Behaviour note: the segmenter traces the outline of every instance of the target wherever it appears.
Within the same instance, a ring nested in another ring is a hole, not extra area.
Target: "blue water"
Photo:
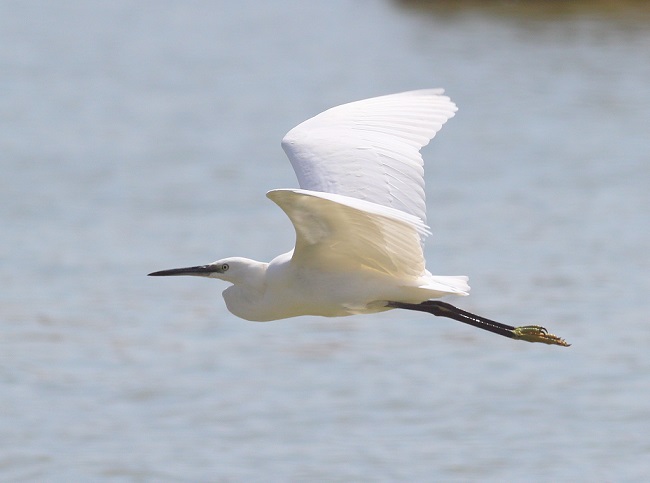
[[[470,3],[425,8],[416,2],[360,1],[308,2],[97,2],[0,1],[0,481],[203,481],[207,482],[366,481],[642,481],[650,478],[650,189],[650,62],[650,9],[642,2],[619,3],[619,8],[541,8],[535,5]],[[573,343],[569,349],[517,342],[425,314],[393,312],[345,319],[302,318],[258,325],[228,314],[219,293],[226,285],[203,279],[149,279],[152,270],[204,263],[232,254],[267,260],[293,245],[292,228],[282,212],[263,196],[267,189],[297,186],[278,141],[290,127],[326,108],[346,101],[414,88],[441,86],[461,108],[426,151],[429,218],[434,234],[426,248],[429,269],[438,274],[469,274],[473,295],[451,303],[511,324],[541,323]]]

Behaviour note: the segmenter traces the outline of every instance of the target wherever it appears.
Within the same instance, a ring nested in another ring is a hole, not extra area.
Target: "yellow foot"
[[[514,335],[513,339],[524,340],[530,342],[539,342],[552,345],[558,345],[566,347],[571,346],[565,340],[553,334],[548,333],[547,329],[543,327],[534,325],[526,326],[515,327],[512,331]]]

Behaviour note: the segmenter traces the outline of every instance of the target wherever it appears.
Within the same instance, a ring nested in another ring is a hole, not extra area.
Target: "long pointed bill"
[[[220,272],[220,267],[213,265],[203,265],[201,266],[197,266],[164,270],[160,271],[153,272],[148,274],[148,276],[178,276],[185,275],[198,276],[209,277],[213,273]]]

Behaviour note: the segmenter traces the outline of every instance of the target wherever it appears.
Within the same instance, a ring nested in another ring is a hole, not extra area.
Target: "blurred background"
[[[650,477],[650,215],[650,4],[644,1],[534,2],[339,0],[324,2],[273,1],[86,1],[1,0],[0,15],[0,481],[261,481],[641,481]],[[573,344],[569,349],[513,341],[445,319],[400,311],[344,319],[301,318],[262,324],[241,321],[227,312],[220,295],[226,284],[198,278],[150,279],[145,275],[154,270],[205,263],[236,254],[266,261],[293,246],[293,231],[283,212],[263,196],[267,189],[298,186],[278,142],[289,128],[331,106],[367,97],[424,87],[444,87],[460,110],[424,151],[430,224],[434,233],[425,246],[429,269],[436,274],[470,275],[471,297],[448,300],[463,308],[514,325],[541,323]]]

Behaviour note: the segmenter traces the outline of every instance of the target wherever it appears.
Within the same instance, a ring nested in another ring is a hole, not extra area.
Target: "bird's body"
[[[449,294],[467,294],[467,277],[435,277],[425,270],[420,235],[425,233],[425,227],[418,219],[391,208],[344,196],[301,190],[273,190],[267,195],[288,214],[296,227],[297,235],[296,249],[275,258],[265,267],[252,261],[235,263],[236,268],[251,270],[256,273],[243,278],[223,294],[229,310],[240,317],[250,320],[272,320],[302,315],[339,316],[387,310],[386,301],[393,300],[415,303]],[[255,288],[250,287],[250,280],[255,280]],[[233,263],[229,263],[229,271],[233,271]]]
[[[358,101],[332,108],[306,121],[289,131],[281,143],[296,173],[301,188],[272,190],[266,195],[286,212],[296,231],[296,247],[266,263],[237,257],[222,259],[207,265],[160,271],[149,275],[194,275],[221,279],[233,284],[222,293],[227,306],[235,316],[254,321],[268,321],[304,315],[335,317],[384,311],[399,308],[423,311],[456,319],[509,337],[563,345],[563,341],[536,326],[512,327],[469,314],[448,304],[431,300],[447,295],[468,295],[469,288],[466,276],[434,276],[426,269],[422,246],[427,234],[423,161],[419,152],[457,110],[455,105],[439,88],[401,93]]]
[[[229,270],[239,270],[246,274],[245,281],[238,281],[224,290],[223,297],[230,312],[241,318],[252,321],[268,321],[304,315],[333,317],[380,312],[389,310],[385,303],[392,300],[415,303],[449,294],[444,291],[426,287],[426,283],[433,283],[426,276],[415,280],[410,285],[389,275],[367,269],[359,270],[340,270],[324,271],[292,262],[292,251],[277,257],[267,264],[246,259],[229,258],[221,261],[229,264]]]

